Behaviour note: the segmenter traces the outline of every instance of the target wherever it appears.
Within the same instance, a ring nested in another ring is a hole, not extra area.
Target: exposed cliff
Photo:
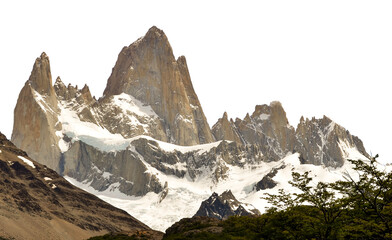
[[[157,127],[166,134],[156,139],[182,145],[193,145],[207,143],[214,141],[213,137],[199,101],[193,87],[185,57],[181,56],[176,60],[169,42],[163,31],[153,26],[142,39],[141,38],[128,47],[124,47],[120,53],[116,64],[108,81],[104,94],[105,98],[123,93],[133,96],[144,104],[149,105],[159,117],[163,120],[163,124]]]
[[[14,112],[14,124],[12,136],[12,141],[19,147],[28,152],[31,157],[57,171],[59,170],[58,162],[60,158],[60,150],[58,146],[59,138],[56,134],[56,131],[61,129],[61,123],[58,122],[58,115],[60,111],[57,104],[57,98],[52,83],[49,59],[45,53],[42,53],[40,57],[36,59],[29,79],[25,84],[20,93]]]
[[[289,153],[300,152],[302,163],[306,163],[336,167],[342,166],[346,157],[345,149],[350,148],[356,149],[365,156],[368,156],[363,145],[361,140],[357,137],[352,135],[341,126],[326,117],[320,119],[304,120],[302,117],[296,130],[289,123],[286,114],[280,102],[273,102],[269,105],[257,105],[252,115],[247,114],[243,120],[237,118],[235,122],[228,122],[226,113],[213,127],[212,130],[216,139],[221,140],[229,140],[234,141],[240,144],[251,145],[255,145],[259,147],[261,151],[269,161],[276,161],[284,157]]]

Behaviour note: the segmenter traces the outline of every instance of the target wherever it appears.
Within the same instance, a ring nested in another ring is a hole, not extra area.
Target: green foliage
[[[256,217],[232,217],[220,224],[222,231],[213,233],[208,231],[208,225],[195,224],[194,228],[187,226],[184,231],[166,237],[163,239],[300,239],[392,239],[392,173],[380,170],[376,161],[377,156],[368,161],[350,160],[357,173],[356,177],[347,175],[346,180],[331,184],[319,182],[316,186],[310,186],[311,180],[307,171],[303,174],[293,173],[293,181],[289,183],[299,190],[297,194],[288,194],[281,189],[277,195],[268,194],[266,198],[273,206],[263,215]],[[191,228],[199,230],[190,233]],[[335,196],[339,192],[339,197]]]
[[[392,239],[392,173],[381,170],[377,166],[376,156],[368,162],[348,160],[355,165],[354,170],[357,170],[358,176],[348,176],[345,181],[340,181],[333,184],[334,188],[344,195],[343,199],[349,207],[347,213],[351,220],[347,222],[347,227],[344,232],[348,236],[359,236],[363,239]]]
[[[270,211],[270,214],[295,214],[298,207],[308,206],[308,212],[297,212],[302,220],[302,227],[309,227],[307,231],[316,239],[390,239],[392,234],[391,230],[392,224],[392,174],[379,169],[376,160],[377,156],[367,162],[360,160],[348,160],[353,164],[358,176],[353,176],[347,175],[346,180],[330,184],[320,182],[314,187],[308,186],[312,179],[310,179],[308,171],[303,174],[293,173],[293,181],[289,183],[300,191],[296,194],[290,194],[284,193],[282,189],[278,195],[269,195],[265,198],[274,206]],[[336,191],[341,195],[338,199],[336,196]],[[294,218],[293,226],[298,224]],[[292,230],[288,232],[297,233]],[[312,223],[307,226],[307,222]],[[299,236],[304,236],[302,232]],[[292,228],[288,226],[285,228]]]

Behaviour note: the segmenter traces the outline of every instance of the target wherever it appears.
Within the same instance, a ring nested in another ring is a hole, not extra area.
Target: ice
[[[56,135],[60,138],[58,144],[59,147],[61,152],[63,153],[69,150],[70,144],[64,141],[63,137],[65,136],[63,135],[62,131],[56,131]]]
[[[32,161],[24,157],[20,156],[17,157],[20,159],[28,165],[33,168],[36,168]]]

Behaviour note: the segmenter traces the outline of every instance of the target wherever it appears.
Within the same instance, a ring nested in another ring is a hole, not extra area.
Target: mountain
[[[106,98],[123,93],[133,96],[138,100],[152,107],[152,109],[162,121],[160,126],[155,130],[160,133],[155,137],[156,139],[181,145],[194,145],[212,142],[214,140],[197,96],[193,88],[188,69],[186,60],[183,55],[176,60],[169,42],[163,31],[155,27],[151,27],[144,37],[139,39],[128,47],[123,48],[119,55],[117,62],[113,69],[112,73],[108,80],[107,86],[104,92],[104,97]]]
[[[45,53],[42,53],[40,57],[36,59],[30,78],[20,92],[18,100],[14,112],[14,125],[11,139],[15,145],[27,151],[31,157],[53,169],[58,170],[58,162],[60,158],[60,149],[58,144],[59,138],[56,134],[56,131],[61,130],[61,126],[57,119],[60,112],[57,102],[57,97],[52,85],[52,80],[49,59]]]
[[[180,218],[194,216],[201,204],[215,192],[221,193],[229,189],[240,202],[247,202],[262,212],[269,206],[262,198],[265,192],[276,192],[279,187],[291,192],[288,182],[291,178],[291,170],[304,171],[310,169],[318,173],[314,180],[320,180],[329,175],[331,179],[341,179],[347,167],[346,158],[358,158],[365,159],[369,157],[360,139],[352,135],[344,128],[327,117],[320,119],[301,119],[297,127],[291,126],[281,103],[273,102],[268,105],[257,105],[253,114],[247,114],[244,119],[229,120],[227,113],[210,129],[197,96],[193,88],[185,57],[175,58],[167,37],[162,30],[152,26],[144,36],[121,51],[107,83],[103,96],[97,100],[91,95],[89,87],[66,86],[58,76],[53,86],[48,55],[44,53],[36,60],[30,77],[21,91],[15,110],[12,141],[39,162],[53,169],[74,184],[125,210],[155,229],[164,230]]]
[[[228,190],[219,195],[214,192],[211,197],[201,203],[201,205],[195,216],[202,216],[216,218],[220,220],[224,220],[231,216],[239,216],[258,215],[261,213],[251,205],[242,203],[238,201],[230,190]]]
[[[116,208],[101,200],[95,196],[77,188],[65,180],[54,171],[45,166],[34,161],[23,151],[19,149],[2,134],[0,132],[0,200],[0,236],[15,239],[84,239],[96,235],[100,235],[106,232],[126,232],[130,234],[146,234],[159,239],[160,233],[154,231],[122,210]]]
[[[356,149],[365,156],[369,157],[365,150],[362,141],[357,137],[351,135],[348,131],[325,116],[321,119],[312,118],[311,120],[301,117],[300,122],[296,129],[289,124],[286,114],[280,102],[275,101],[268,105],[257,105],[252,115],[247,114],[243,120],[239,119],[229,121],[226,112],[217,122],[212,128],[212,132],[217,140],[226,140],[233,141],[243,145],[256,145],[266,157],[267,159],[275,161],[281,159],[291,152],[299,152],[301,155],[301,162],[317,165],[323,165],[333,167],[340,167],[344,164],[345,154],[341,146],[351,147]]]

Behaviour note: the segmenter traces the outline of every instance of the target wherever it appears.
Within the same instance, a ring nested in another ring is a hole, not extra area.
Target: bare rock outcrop
[[[362,142],[358,137],[351,135],[348,131],[325,116],[321,119],[312,118],[311,120],[302,118],[296,129],[289,124],[286,114],[280,102],[273,102],[269,105],[257,105],[252,115],[247,114],[243,120],[237,118],[234,124],[228,121],[226,113],[213,127],[212,130],[216,139],[220,139],[234,141],[240,144],[251,145],[256,145],[265,157],[267,161],[275,161],[281,159],[289,153],[299,152],[302,163],[306,163],[334,167],[338,167],[342,166],[347,155],[348,149],[355,149],[366,157],[370,157],[366,152]]]
[[[237,142],[239,144],[243,144],[244,142],[241,138],[240,134],[237,129],[232,119],[228,120],[228,116],[226,111],[222,116],[223,117],[218,119],[217,123],[212,127],[212,132],[216,140],[225,140]]]
[[[303,163],[311,163],[316,165],[320,165],[322,164],[326,166],[338,167],[343,165],[348,151],[350,148],[355,149],[365,156],[370,157],[366,152],[362,142],[358,137],[351,135],[349,131],[348,131],[325,116],[321,119],[312,118],[311,120],[301,117],[300,121],[296,130],[296,135],[298,140],[294,150],[301,153],[301,159]]]
[[[256,215],[260,215],[260,212],[250,204],[243,203],[237,200],[231,191],[232,190],[228,190],[219,195],[214,192],[208,199],[202,202],[200,207],[197,212],[194,216],[199,216],[215,218],[220,220],[224,220],[231,216],[241,216]]]
[[[215,138],[234,141],[240,144],[251,145],[256,145],[266,157],[266,159],[275,161],[284,157],[288,152],[293,150],[295,142],[295,131],[293,127],[289,125],[286,114],[280,102],[273,102],[269,105],[257,105],[252,115],[247,114],[243,120],[237,118],[234,123],[227,120],[227,116],[224,114],[223,118],[219,119],[217,123],[213,126],[212,131],[215,135]]]
[[[105,98],[123,93],[129,94],[145,104],[150,105],[155,112],[163,121],[163,130],[166,136],[159,136],[161,140],[181,145],[193,145],[212,142],[214,140],[197,96],[192,85],[185,57],[174,58],[173,51],[166,36],[163,31],[153,26],[142,39],[141,38],[128,47],[124,47],[119,56],[116,64],[108,81],[104,94]]]
[[[57,118],[59,111],[57,104],[57,98],[52,83],[49,59],[45,53],[42,53],[40,57],[36,59],[29,79],[21,91],[14,112],[14,124],[12,136],[12,140],[16,146],[23,149],[29,153],[29,155],[41,163],[46,165],[53,169],[58,170],[58,160],[60,157],[60,150],[58,146],[59,137],[56,135],[56,131],[61,129],[61,123],[59,123]]]

